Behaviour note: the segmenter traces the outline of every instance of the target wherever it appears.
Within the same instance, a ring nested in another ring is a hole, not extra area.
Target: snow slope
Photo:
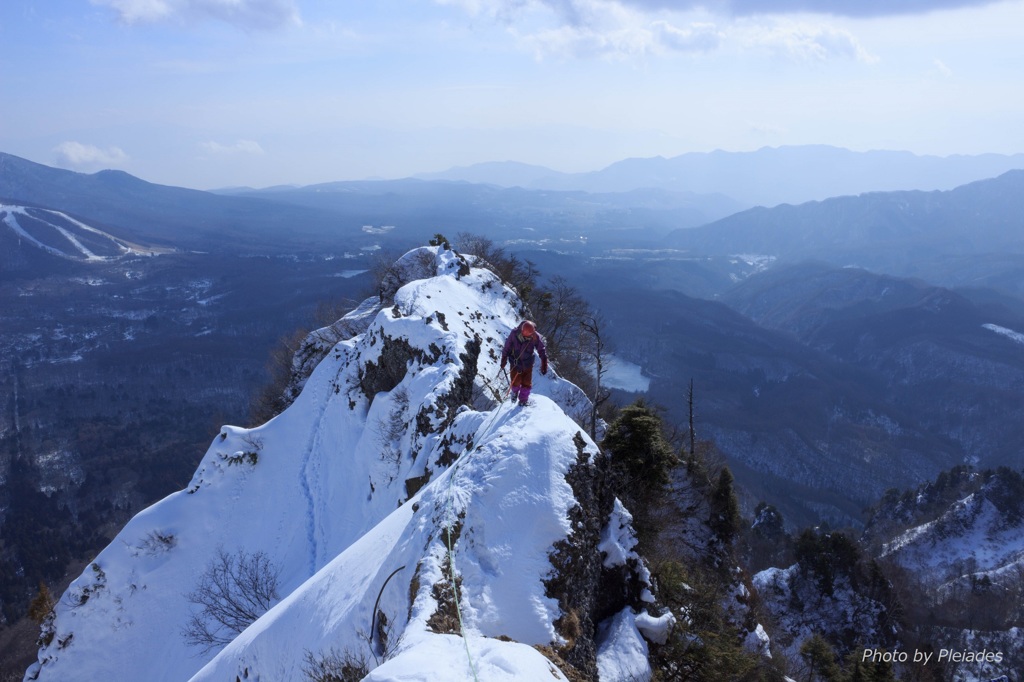
[[[1020,344],[1024,344],[1024,334],[995,324],[984,324],[983,327],[984,328],[1006,337]]]
[[[530,644],[545,644],[558,639],[552,624],[559,614],[557,601],[545,597],[541,578],[551,570],[548,554],[553,543],[569,534],[567,514],[574,497],[563,475],[578,455],[572,440],[574,426],[549,399],[542,397],[526,411],[507,403],[489,415],[468,411],[459,416],[451,433],[472,433],[480,438],[474,449],[356,542],[225,649],[194,680],[223,680],[250,670],[250,679],[297,679],[306,651],[360,650],[367,645],[360,632],[370,632],[374,600],[389,573],[404,567],[381,597],[381,606],[390,619],[407,617],[397,655],[371,679],[411,679],[401,670],[435,669],[431,659],[442,657],[453,671],[463,671],[451,679],[471,679],[470,659],[479,671],[495,665],[496,673],[486,679],[517,679],[496,674],[503,667],[491,657],[524,658],[501,650],[506,643],[481,637],[507,637]],[[445,529],[459,523],[462,530],[455,544],[455,566],[462,579],[460,602],[465,626],[471,633],[468,656],[460,639],[433,634],[427,623],[438,607],[432,586],[446,582],[449,569]],[[527,646],[533,666],[546,660]],[[410,582],[419,587],[410,595]]]
[[[47,253],[67,259],[89,262],[108,262],[125,255],[155,255],[160,249],[145,249],[113,236],[78,220],[62,212],[48,209],[26,207],[15,205],[0,204],[0,220],[10,228],[18,238]],[[44,236],[52,243],[46,244],[27,230],[19,221],[19,215],[21,220],[35,225],[34,229],[40,230],[40,236]],[[89,238],[97,245],[101,246],[112,255],[96,254],[89,245],[82,242]]]
[[[533,645],[562,644],[555,622],[561,616],[558,602],[546,594],[553,546],[573,533],[568,513],[577,503],[565,474],[590,460],[598,449],[564,411],[585,401],[579,389],[553,375],[536,378],[534,398],[526,409],[494,401],[500,344],[518,320],[518,299],[488,270],[469,267],[459,254],[437,247],[411,251],[398,264],[406,282],[384,308],[365,302],[340,329],[360,331],[337,341],[312,370],[290,408],[253,430],[225,426],[210,446],[189,486],[136,515],[59,599],[51,637],[25,678],[44,680],[302,680],[304,661],[338,651],[367,658],[373,680],[468,679],[565,679]],[[181,632],[196,609],[186,597],[219,551],[231,552],[264,553],[278,573],[278,603],[219,652],[188,644]],[[377,598],[390,630],[384,643],[371,626]]]

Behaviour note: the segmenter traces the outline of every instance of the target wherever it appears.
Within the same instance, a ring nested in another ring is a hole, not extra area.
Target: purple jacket
[[[537,331],[528,339],[520,333],[521,325],[511,332],[504,344],[500,363],[504,365],[506,361],[511,361],[511,367],[522,372],[532,368],[534,364],[534,349],[541,358],[542,366],[547,364],[546,350],[543,338]]]

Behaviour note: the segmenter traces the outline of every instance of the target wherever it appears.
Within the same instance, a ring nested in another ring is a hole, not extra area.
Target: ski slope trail
[[[34,207],[0,204],[0,215],[3,221],[18,237],[42,251],[61,258],[82,262],[101,263],[115,261],[124,256],[133,255],[155,255],[172,251],[166,248],[146,248],[114,236],[60,211]],[[83,240],[89,241],[93,246],[86,245]],[[97,251],[106,251],[106,255]]]

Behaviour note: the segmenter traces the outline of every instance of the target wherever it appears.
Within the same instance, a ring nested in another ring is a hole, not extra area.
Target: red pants
[[[532,388],[532,366],[521,370],[515,368],[511,368],[510,373],[510,383],[514,390],[520,388],[524,388],[528,389]]]

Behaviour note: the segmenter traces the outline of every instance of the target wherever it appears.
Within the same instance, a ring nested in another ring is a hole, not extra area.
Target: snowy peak
[[[291,405],[264,425],[251,429],[225,426],[215,438],[188,487],[136,515],[61,598],[28,679],[270,680],[301,679],[313,669],[364,667],[371,680],[422,679],[425,670],[445,671],[434,679],[473,679],[564,679],[553,661],[595,673],[600,648],[614,647],[616,635],[597,643],[594,594],[604,569],[598,546],[613,503],[597,494],[594,470],[598,448],[567,413],[585,408],[585,395],[553,372],[535,378],[534,398],[526,409],[500,399],[507,387],[497,365],[502,341],[519,320],[523,303],[492,272],[441,246],[406,253],[384,277],[381,296],[369,299],[336,324],[312,334],[296,359]],[[226,594],[217,591],[217,576],[228,575],[226,593],[238,589],[238,573],[267,584],[253,616],[228,625],[215,614]],[[636,604],[651,599],[645,575],[630,578]],[[615,629],[640,641],[637,628]],[[610,606],[626,613],[626,602]]]

